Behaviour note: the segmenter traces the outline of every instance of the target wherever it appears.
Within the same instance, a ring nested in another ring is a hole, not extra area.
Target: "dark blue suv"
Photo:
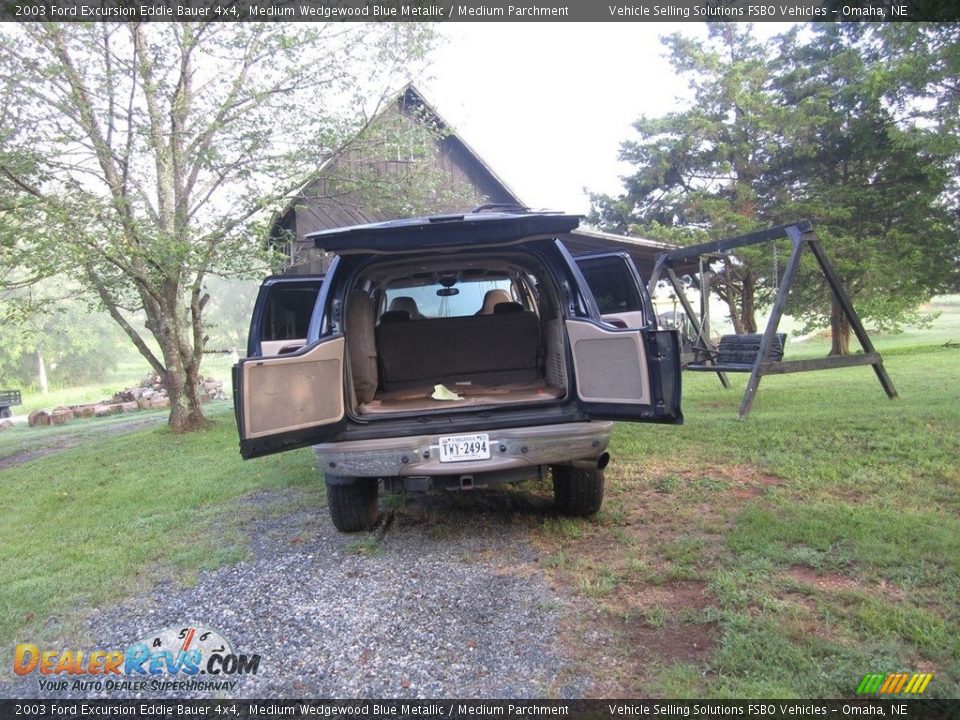
[[[628,255],[616,252],[573,257],[558,238],[577,227],[578,216],[541,212],[488,212],[403,220],[320,232],[310,236],[318,248],[336,255],[326,275],[270,277],[264,282],[252,318],[247,357],[234,367],[235,407],[244,459],[311,445],[325,478],[333,523],[342,531],[364,530],[376,523],[378,490],[415,491],[434,487],[465,489],[551,474],[558,508],[564,513],[589,516],[600,508],[612,420],[681,423],[679,349],[675,330],[658,330],[648,293]]]

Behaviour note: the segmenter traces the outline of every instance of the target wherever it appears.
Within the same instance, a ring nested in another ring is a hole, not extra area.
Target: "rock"
[[[118,404],[104,404],[95,406],[94,411],[95,417],[104,417],[120,413],[122,407]]]
[[[50,425],[61,425],[73,420],[75,416],[71,410],[65,408],[58,410],[54,410],[50,416]]]
[[[43,410],[35,410],[28,415],[28,423],[30,427],[43,426],[49,426],[51,423],[49,413]]]
[[[139,405],[137,401],[130,401],[121,403],[121,411],[125,413],[130,412],[138,411],[140,409]]]
[[[3,419],[0,423],[0,431],[7,430],[13,428],[15,424],[11,420],[7,419]]]

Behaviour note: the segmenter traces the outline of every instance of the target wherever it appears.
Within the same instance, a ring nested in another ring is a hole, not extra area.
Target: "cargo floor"
[[[543,380],[538,380],[500,385],[462,384],[453,383],[446,385],[447,389],[461,396],[459,400],[434,400],[431,396],[434,392],[434,385],[403,390],[378,392],[374,399],[359,406],[360,415],[375,415],[399,412],[435,411],[447,408],[473,407],[533,402],[562,398],[565,392],[563,388],[549,385]]]

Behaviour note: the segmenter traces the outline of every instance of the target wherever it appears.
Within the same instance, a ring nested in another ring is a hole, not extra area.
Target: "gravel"
[[[559,642],[558,627],[569,599],[550,587],[538,569],[536,553],[528,541],[530,528],[549,510],[546,501],[502,489],[459,495],[422,495],[401,509],[387,512],[385,525],[370,535],[342,535],[333,528],[324,508],[272,517],[274,507],[289,506],[294,493],[262,493],[247,500],[261,509],[250,531],[251,549],[248,561],[199,574],[195,586],[171,585],[90,613],[82,632],[94,642],[81,645],[74,636],[44,647],[70,649],[121,649],[165,627],[195,623],[221,632],[237,653],[262,655],[256,675],[232,675],[237,684],[230,690],[196,692],[39,690],[36,672],[13,683],[0,683],[0,697],[80,697],[389,698],[461,698],[582,697],[585,681],[573,680]]]

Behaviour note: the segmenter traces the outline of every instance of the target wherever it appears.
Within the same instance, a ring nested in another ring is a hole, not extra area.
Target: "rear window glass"
[[[471,316],[479,313],[483,307],[488,292],[499,291],[505,294],[506,302],[516,302],[517,298],[510,279],[457,282],[449,289],[454,291],[452,295],[442,284],[389,288],[386,292],[386,301],[384,310],[406,310],[411,313],[412,318],[427,318]]]
[[[636,286],[636,282],[625,263],[620,259],[598,258],[578,261],[582,273],[595,298],[601,314],[611,314],[643,310],[642,301]]]
[[[306,338],[310,320],[319,291],[318,287],[273,289],[270,294],[265,312],[261,337],[261,341],[285,340]]]

